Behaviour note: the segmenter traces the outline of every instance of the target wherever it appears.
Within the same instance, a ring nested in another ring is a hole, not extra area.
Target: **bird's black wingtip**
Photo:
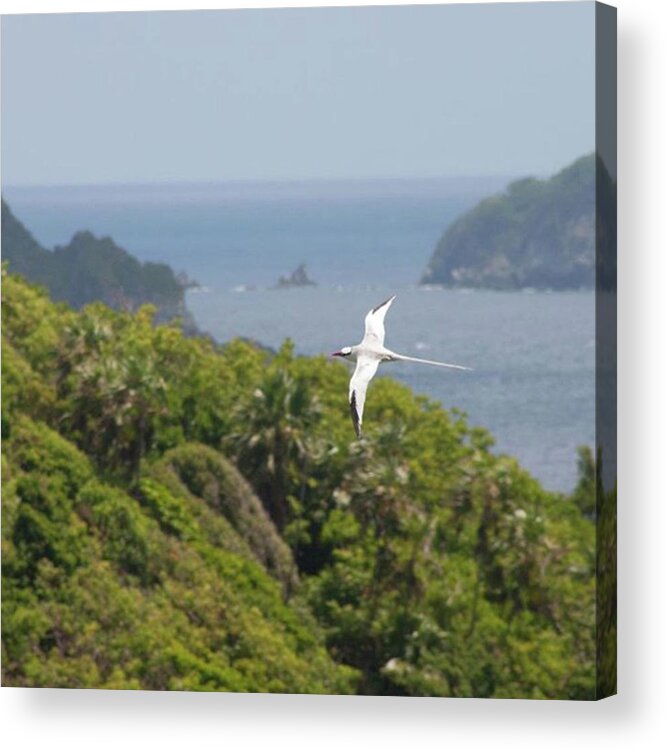
[[[392,296],[388,298],[371,310],[373,314],[389,303],[394,299],[395,299],[396,295],[392,295]]]
[[[351,392],[350,403],[350,410],[352,421],[357,439],[360,439],[362,436],[361,424],[358,413],[357,409],[356,398],[356,392],[355,390]]]

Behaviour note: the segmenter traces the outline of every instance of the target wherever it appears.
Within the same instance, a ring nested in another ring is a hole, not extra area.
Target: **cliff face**
[[[486,199],[451,225],[439,242],[420,282],[452,286],[512,289],[527,287],[559,289],[593,287],[595,281],[595,186],[601,188],[599,196],[614,196],[615,189],[606,171],[593,154],[581,158],[548,180],[524,179],[512,183],[503,194]]]
[[[8,262],[10,271],[21,275],[29,281],[45,286],[54,300],[67,302],[76,309],[95,301],[100,301],[115,309],[132,311],[147,303],[157,306],[156,319],[160,322],[180,317],[186,327],[194,326],[184,301],[184,292],[187,285],[181,282],[168,265],[148,262],[142,263],[108,237],[98,238],[88,231],[77,232],[68,245],[56,247],[52,252],[39,244],[21,222],[15,217],[6,203],[2,200],[2,259]]]
[[[25,227],[13,214],[4,200],[1,201],[1,219],[2,259],[9,262],[12,272],[19,274],[29,280],[42,285],[47,285],[51,272],[52,254],[40,245]]]

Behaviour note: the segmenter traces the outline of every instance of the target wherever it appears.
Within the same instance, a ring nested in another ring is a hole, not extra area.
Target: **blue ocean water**
[[[3,188],[3,195],[20,220],[48,247],[67,243],[75,231],[84,228],[113,239],[142,260],[163,261],[197,279],[207,291],[188,292],[188,304],[200,326],[221,341],[244,335],[274,347],[290,336],[301,354],[327,353],[360,340],[366,311],[393,293],[399,295],[387,318],[387,346],[402,353],[472,366],[470,374],[406,364],[386,365],[380,370],[404,381],[413,389],[467,413],[471,422],[488,428],[496,437],[496,450],[512,454],[550,489],[569,491],[576,482],[576,446],[594,441],[594,295],[590,292],[515,292],[459,291],[418,288],[417,282],[441,233],[457,215],[507,183],[504,178],[454,180],[263,183],[25,188]],[[289,272],[302,261],[319,286],[279,291],[270,288],[281,274]]]

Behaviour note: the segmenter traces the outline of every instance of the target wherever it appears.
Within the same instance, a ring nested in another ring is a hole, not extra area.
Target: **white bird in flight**
[[[382,362],[404,361],[462,370],[471,370],[468,367],[412,357],[398,354],[384,347],[385,331],[384,320],[387,312],[394,300],[396,294],[369,311],[365,318],[365,334],[361,343],[355,346],[348,346],[331,354],[357,363],[349,385],[349,400],[351,415],[357,438],[361,438],[364,406],[368,384]]]

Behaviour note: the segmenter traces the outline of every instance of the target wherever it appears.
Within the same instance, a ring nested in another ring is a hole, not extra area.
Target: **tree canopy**
[[[367,437],[354,441],[346,410],[347,370],[342,364],[296,355],[289,341],[275,354],[238,339],[219,346],[207,338],[186,337],[177,326],[155,324],[153,307],[118,312],[96,303],[75,311],[3,269],[2,413],[3,679],[4,685],[585,699],[596,697],[594,457],[581,453],[581,483],[572,497],[548,492],[511,457],[493,453],[491,434],[387,377],[379,378],[368,406]]]

